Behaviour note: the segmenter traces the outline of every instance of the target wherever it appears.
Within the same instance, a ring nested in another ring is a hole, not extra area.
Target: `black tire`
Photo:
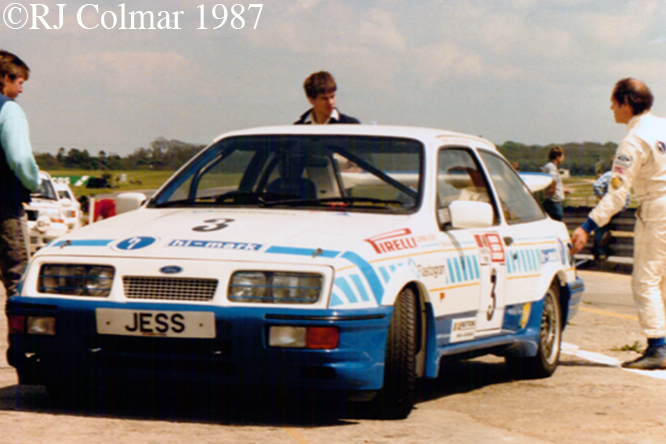
[[[409,415],[413,408],[415,401],[417,334],[417,299],[413,290],[405,287],[401,292],[396,300],[387,339],[383,388],[379,392],[375,401],[379,417],[383,419],[404,419]]]
[[[537,355],[532,357],[506,357],[506,363],[513,378],[518,379],[533,379],[549,377],[554,373],[558,366],[561,347],[562,331],[562,313],[560,305],[560,293],[558,283],[553,283],[546,293],[541,318],[541,325],[539,333]]]
[[[90,407],[95,404],[97,391],[93,386],[87,383],[76,382],[69,378],[63,378],[59,380],[51,379],[45,385],[53,406],[58,408],[77,409]]]

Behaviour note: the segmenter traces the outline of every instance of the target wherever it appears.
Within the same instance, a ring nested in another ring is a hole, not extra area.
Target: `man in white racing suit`
[[[611,171],[612,175],[608,192],[593,210],[584,224],[575,230],[572,237],[573,255],[581,250],[587,242],[589,233],[598,227],[606,225],[612,216],[624,208],[630,189],[634,187],[634,198],[639,202],[634,237],[634,257],[632,281],[632,290],[639,312],[640,323],[648,340],[648,347],[642,356],[635,360],[623,363],[622,367],[638,369],[666,369],[666,317],[664,303],[666,292],[666,119],[654,116],[649,112],[653,101],[653,95],[645,84],[635,79],[629,78],[618,81],[611,97],[611,108],[617,123],[628,124],[628,133],[618,146]]]

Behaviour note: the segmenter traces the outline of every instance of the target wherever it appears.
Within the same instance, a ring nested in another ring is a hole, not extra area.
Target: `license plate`
[[[96,313],[97,332],[104,335],[143,336],[189,338],[215,338],[215,315],[211,312],[167,311],[145,310],[111,309],[97,308]]]

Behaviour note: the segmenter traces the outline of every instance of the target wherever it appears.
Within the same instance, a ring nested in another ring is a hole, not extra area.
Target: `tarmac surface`
[[[19,386],[14,370],[6,362],[6,319],[0,318],[0,443],[49,443],[88,444],[118,442],[146,443],[280,443],[303,444],[366,443],[631,443],[664,443],[666,428],[666,371],[638,372],[621,369],[618,362],[638,356],[635,350],[644,343],[629,288],[630,278],[624,274],[582,271],[580,275],[586,283],[583,307],[564,332],[564,346],[560,366],[551,378],[521,381],[511,380],[502,359],[490,356],[443,366],[439,378],[421,383],[416,408],[407,420],[399,421],[379,421],[371,418],[364,403],[350,403],[334,406],[317,401],[302,402],[286,396],[272,397],[262,393],[238,392],[228,397],[214,393],[178,394],[167,388],[149,396],[138,392],[111,393],[96,405],[78,409],[64,409],[54,406],[42,386]]]

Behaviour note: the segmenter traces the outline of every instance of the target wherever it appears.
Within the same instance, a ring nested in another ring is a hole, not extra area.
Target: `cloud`
[[[266,19],[258,32],[249,33],[244,36],[257,48],[273,48],[300,53],[320,53],[328,51],[339,54],[344,50],[353,53],[361,53],[371,50],[380,50],[401,52],[407,50],[407,42],[395,26],[394,16],[389,10],[377,8],[369,8],[349,2],[324,2],[317,0],[302,0],[284,10],[271,11],[272,15],[266,15]]]
[[[375,46],[390,50],[401,52],[408,48],[403,36],[396,29],[390,13],[377,9],[370,10],[368,19],[361,22],[357,35],[360,42],[370,46]]]
[[[451,76],[461,77],[470,75],[475,76],[481,75],[484,71],[484,65],[482,59],[471,51],[461,48],[454,43],[449,41],[431,45],[415,49],[418,66],[420,74],[425,77],[426,81],[430,84]]]
[[[70,65],[80,78],[91,79],[95,82],[100,82],[117,94],[123,95],[132,94],[155,96],[165,93],[179,85],[182,87],[185,79],[197,76],[197,68],[182,55],[171,52],[164,52],[160,53],[143,51],[132,51],[128,52],[105,52],[75,56],[70,59]]]

